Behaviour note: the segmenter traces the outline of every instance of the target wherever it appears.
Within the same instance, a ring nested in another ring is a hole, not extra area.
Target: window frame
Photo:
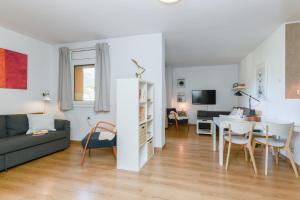
[[[94,59],[88,58],[90,59],[72,59],[71,70],[72,88],[72,95],[73,105],[76,107],[93,107],[94,105],[94,100],[82,101],[75,101],[75,66],[82,65],[94,65],[96,64],[96,60]]]
[[[73,68],[73,75],[74,73],[73,77],[74,81],[73,88],[74,93],[73,91],[73,101],[76,102],[94,102],[94,100],[85,100],[79,101],[81,100],[76,100],[75,97],[76,96],[75,93],[75,85],[76,87],[75,80],[76,82],[75,75],[75,71],[76,67],[85,66],[83,67],[92,68],[96,69],[95,68],[95,64],[82,64],[78,65],[74,65]],[[94,67],[91,67],[92,66]]]

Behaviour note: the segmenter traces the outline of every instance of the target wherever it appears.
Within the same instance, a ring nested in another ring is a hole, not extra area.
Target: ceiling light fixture
[[[163,3],[168,4],[173,4],[179,2],[179,0],[159,0]]]

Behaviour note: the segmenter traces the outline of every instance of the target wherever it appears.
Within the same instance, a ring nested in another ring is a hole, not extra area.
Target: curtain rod
[[[70,49],[71,52],[76,52],[89,51],[95,50],[95,47],[88,47],[84,48],[78,48]]]

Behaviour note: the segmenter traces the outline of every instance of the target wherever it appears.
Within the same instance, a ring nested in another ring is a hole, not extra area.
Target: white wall
[[[71,140],[81,140],[86,135],[90,128],[87,122],[88,115],[93,119],[91,121],[93,125],[100,120],[105,120],[115,122],[116,120],[116,79],[121,78],[131,78],[135,77],[136,66],[131,62],[131,58],[135,58],[140,64],[146,68],[146,71],[142,78],[154,82],[155,86],[155,147],[162,147],[164,144],[164,126],[163,115],[164,117],[163,109],[163,79],[165,67],[164,64],[164,56],[163,39],[162,34],[151,34],[147,35],[141,35],[108,39],[96,41],[91,41],[74,43],[59,45],[68,47],[72,49],[77,48],[94,47],[97,42],[106,42],[110,45],[111,67],[111,113],[95,113],[92,106],[77,106],[72,110],[62,114],[71,121]],[[57,100],[58,76],[58,47],[54,50],[56,66],[53,69],[51,81],[51,92]],[[90,59],[77,61],[74,63],[94,62],[94,58]],[[56,105],[54,102],[53,104],[54,108]],[[130,117],[130,113],[128,113],[128,117]]]
[[[189,117],[189,122],[196,125],[197,114],[197,110],[225,111],[230,111],[233,107],[237,105],[237,98],[233,95],[232,88],[233,83],[237,82],[238,78],[238,65],[222,65],[218,66],[208,66],[188,67],[174,68],[166,71],[173,74],[173,81],[168,81],[169,84],[172,83],[174,87],[167,87],[169,88],[173,88],[173,99],[171,104],[179,109],[181,105],[176,103],[176,96],[178,92],[185,92],[186,98],[185,109],[188,113]],[[192,98],[191,94],[192,90],[216,90],[216,105],[192,105]],[[177,88],[177,78],[185,78],[186,88]]]
[[[255,96],[255,76],[256,66],[262,63],[265,63],[267,71],[267,98],[260,103],[255,103],[254,107],[259,110],[261,110],[264,118],[285,121],[292,121],[300,125],[300,100],[291,100],[285,99],[285,26],[283,25],[277,30],[256,49],[243,59],[240,65],[239,80],[246,83],[248,92]],[[299,165],[300,163],[300,134],[296,134],[294,139],[295,155],[295,159]],[[248,99],[242,96],[239,100],[239,104],[242,106],[248,106]]]
[[[53,59],[52,58],[52,47],[45,43],[28,37],[0,27],[0,48],[4,48],[10,50],[26,54],[28,55],[28,67],[27,90],[11,89],[6,89],[0,88],[0,114],[10,114],[42,112],[44,108],[44,105],[42,101],[42,91],[49,89],[49,76],[48,76]]]

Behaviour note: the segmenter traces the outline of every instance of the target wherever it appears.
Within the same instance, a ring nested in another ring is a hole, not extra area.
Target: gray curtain
[[[99,44],[100,43],[96,44],[96,55],[95,76],[95,97],[94,108],[95,112],[109,112],[110,110],[110,80],[111,82],[110,65],[109,46],[107,43],[103,43]]]
[[[58,100],[59,106],[61,111],[65,111],[70,110],[73,108],[72,87],[71,78],[70,59],[70,56],[69,49],[66,47],[63,47],[59,48],[59,81],[58,96]]]

